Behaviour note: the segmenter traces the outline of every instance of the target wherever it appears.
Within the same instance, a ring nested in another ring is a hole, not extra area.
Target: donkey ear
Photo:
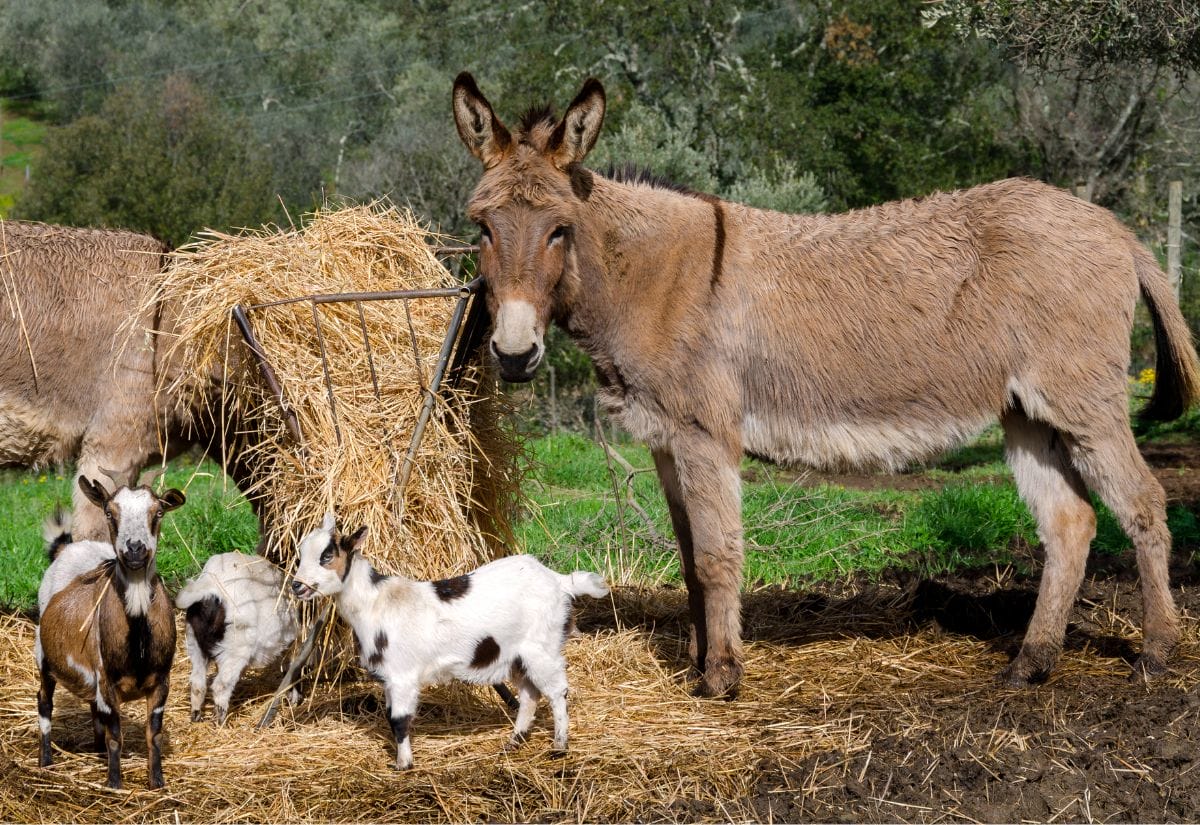
[[[109,492],[97,481],[91,480],[82,475],[78,476],[78,486],[88,500],[97,506],[103,509],[111,498]]]
[[[588,78],[550,137],[546,147],[558,168],[563,169],[573,163],[580,163],[594,146],[604,119],[606,104],[606,96],[602,85],[596,78]]]
[[[456,126],[460,137],[469,150],[488,168],[498,163],[511,143],[510,132],[496,116],[490,104],[482,94],[470,72],[461,72],[455,80],[452,94],[453,108]]]

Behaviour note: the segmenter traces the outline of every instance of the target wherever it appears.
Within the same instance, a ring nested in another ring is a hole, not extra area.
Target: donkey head
[[[544,357],[544,333],[550,320],[562,312],[576,284],[575,232],[580,206],[592,194],[592,174],[579,165],[594,145],[604,118],[605,94],[599,81],[589,78],[559,121],[548,108],[528,112],[515,132],[511,134],[497,116],[469,73],[457,77],[453,90],[453,107],[458,133],[469,150],[482,162],[485,170],[468,205],[468,217],[479,225],[481,231],[479,270],[486,283],[488,307],[495,322],[490,347],[505,381],[530,381]]]
[[[78,482],[80,489],[89,500],[104,512],[110,531],[110,538],[120,566],[128,570],[141,570],[154,561],[162,516],[185,503],[185,495],[177,489],[169,489],[159,495],[147,486],[132,488],[123,486],[111,495],[100,482],[80,476]]]

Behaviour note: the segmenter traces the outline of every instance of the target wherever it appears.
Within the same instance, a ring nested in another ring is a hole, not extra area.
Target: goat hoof
[[[190,721],[193,723],[201,722],[203,719],[203,712],[199,710],[192,710],[190,717]]]
[[[399,771],[406,771],[411,769],[413,765],[413,762],[404,763],[396,762],[394,765],[394,770]]]

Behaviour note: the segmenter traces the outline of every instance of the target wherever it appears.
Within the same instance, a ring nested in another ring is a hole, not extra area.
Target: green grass
[[[34,167],[44,139],[46,128],[44,123],[6,111],[0,112],[0,219],[8,214],[25,185],[25,171],[27,166]]]
[[[209,555],[232,550],[252,551],[257,543],[257,523],[248,503],[212,462],[206,460],[198,466],[186,457],[170,464],[164,483],[185,490],[188,503],[164,518],[158,555],[158,568],[172,593],[188,578],[196,574]],[[7,514],[0,524],[0,554],[6,561],[0,573],[0,605],[9,610],[34,611],[37,587],[48,563],[41,534],[42,521],[59,505],[71,506],[71,472],[4,470],[0,472],[0,512]]]
[[[935,463],[922,472],[945,483],[939,490],[850,490],[835,486],[801,487],[790,475],[749,459],[743,464],[743,511],[745,530],[745,583],[795,586],[857,572],[871,575],[899,567],[931,575],[1008,563],[1027,564],[1028,553],[1014,553],[1015,548],[1037,544],[1036,528],[999,456],[997,434],[985,434],[982,440]],[[533,553],[557,569],[593,569],[620,583],[680,583],[679,562],[668,512],[647,448],[630,444],[614,445],[624,462],[607,462],[602,448],[588,438],[568,434],[531,439],[530,452],[536,468],[527,489],[532,506],[516,526],[518,550]],[[235,549],[249,551],[257,542],[257,525],[248,504],[212,463],[182,459],[170,465],[166,482],[187,491],[188,504],[166,517],[160,546],[159,567],[172,591],[196,572],[209,555]],[[58,502],[70,503],[70,474],[0,471],[0,512],[11,514],[0,526],[0,550],[8,561],[0,574],[0,604],[8,609],[31,610],[45,562],[39,525]],[[1105,507],[1097,504],[1098,528],[1093,550],[1101,555],[1127,553],[1130,542]],[[1200,547],[1200,525],[1192,511],[1176,506],[1167,512],[1177,546]]]

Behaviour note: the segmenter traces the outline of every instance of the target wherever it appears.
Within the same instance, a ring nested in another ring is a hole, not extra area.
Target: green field
[[[26,168],[33,166],[40,151],[46,128],[43,123],[23,116],[18,116],[0,107],[0,218],[5,218],[25,184]]]
[[[803,474],[790,473],[748,459],[742,467],[747,586],[770,584],[794,586],[851,573],[874,574],[897,567],[930,574],[1010,563],[1025,564],[1029,556],[1015,551],[1038,542],[1033,521],[1019,499],[1001,455],[998,432],[992,431],[975,443],[920,471],[939,486],[923,490],[855,490],[827,484],[810,485]],[[557,569],[580,568],[598,570],[617,583],[679,583],[679,566],[667,512],[647,449],[630,443],[616,446],[622,461],[608,460],[601,445],[575,434],[533,438],[530,443],[535,468],[526,491],[531,501],[517,525],[518,549],[535,554]],[[173,591],[211,555],[235,549],[251,551],[257,541],[256,523],[248,504],[211,462],[185,458],[171,464],[165,481],[186,491],[189,503],[165,519],[158,566]],[[0,608],[27,611],[35,606],[37,585],[46,564],[40,533],[42,522],[58,503],[70,503],[70,473],[0,471],[0,511],[9,515],[0,526],[0,550],[7,562],[0,573]],[[1128,551],[1128,541],[1107,511],[1098,506],[1099,527],[1093,550],[1106,555]],[[1177,547],[1193,548],[1200,544],[1200,533],[1193,512],[1177,506],[1168,512]]]

